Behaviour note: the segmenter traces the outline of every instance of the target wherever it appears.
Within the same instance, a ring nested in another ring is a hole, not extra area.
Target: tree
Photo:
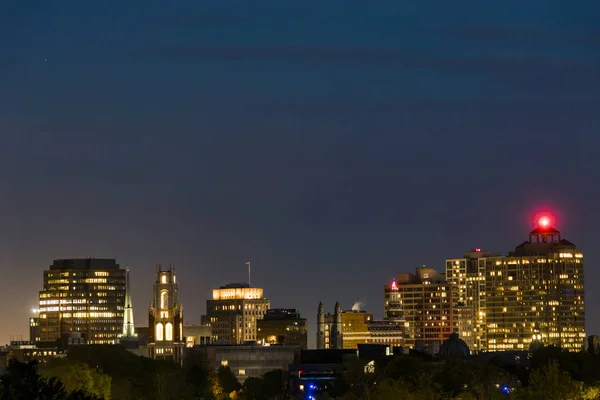
[[[88,393],[96,395],[106,400],[110,400],[111,396],[111,377],[91,368],[87,364],[77,363],[73,364],[52,365],[46,368],[42,369],[42,376],[49,377],[54,377],[60,380],[68,392],[76,392],[81,390]]]
[[[547,364],[532,371],[529,377],[529,387],[521,392],[517,398],[521,400],[579,400],[583,398],[582,383],[573,380],[568,372],[561,369],[558,360],[552,360]]]
[[[90,394],[82,390],[77,390],[70,393],[66,390],[63,384],[57,379],[53,377],[48,379],[41,377],[37,372],[37,366],[36,362],[22,363],[11,359],[4,375],[0,377],[0,400],[101,400],[101,397]]]
[[[218,381],[224,393],[228,394],[235,391],[240,390],[241,386],[236,377],[233,373],[229,367],[222,366],[217,370],[217,375]]]

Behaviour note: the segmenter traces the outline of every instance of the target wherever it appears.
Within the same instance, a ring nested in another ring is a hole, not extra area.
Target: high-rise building
[[[396,321],[386,320],[374,320],[373,314],[360,309],[356,303],[352,310],[343,311],[337,302],[333,313],[324,314],[323,304],[319,304],[317,319],[317,349],[357,349],[359,344],[384,344],[394,346],[402,346],[404,342],[404,329],[402,325]]]
[[[262,288],[251,287],[247,284],[229,284],[213,290],[213,299],[206,302],[206,314],[201,317],[201,324],[212,326],[212,340],[218,344],[240,344],[258,340],[257,331],[257,320],[262,319],[270,305],[270,301],[264,297]]]
[[[37,324],[34,335],[39,346],[51,347],[66,334],[77,332],[82,333],[87,344],[114,344],[122,330],[125,294],[125,270],[121,269],[114,259],[101,259],[87,258],[85,259],[67,259],[55,260],[48,270],[44,270],[44,287],[39,293],[39,304],[38,315],[33,323]]]
[[[553,228],[546,220],[542,219],[539,226],[530,233],[529,239],[518,246],[507,257],[485,258],[487,303],[486,308],[487,336],[487,351],[527,349],[533,340],[541,341],[544,345],[555,345],[569,351],[578,352],[584,348],[586,337],[585,329],[584,266],[583,253],[571,242],[561,237],[560,232]]]
[[[500,253],[494,253],[483,251],[478,247],[464,254],[463,258],[451,259],[446,260],[446,279],[451,288],[454,308],[453,329],[458,332],[461,338],[474,353],[486,348],[486,291],[485,286],[486,272],[485,258],[498,257]]]
[[[447,339],[453,331],[453,318],[452,295],[450,287],[446,281],[444,274],[430,268],[421,267],[416,269],[416,274],[406,273],[399,273],[394,281],[389,285],[384,286],[384,314],[389,319],[404,322],[404,344],[408,347],[429,351],[435,353],[443,341]]]
[[[263,318],[257,321],[257,340],[262,343],[275,344],[298,345],[303,349],[307,349],[307,334],[306,319],[301,317],[299,312],[295,309],[268,309]]]
[[[149,311],[149,318],[148,341],[149,356],[154,359],[172,360],[176,362],[181,363],[183,359],[183,351],[185,344],[183,334],[183,308],[178,299],[178,287],[176,276],[175,267],[171,264],[168,269],[163,270],[160,264],[156,266],[156,278],[153,287],[153,298],[150,304]]]

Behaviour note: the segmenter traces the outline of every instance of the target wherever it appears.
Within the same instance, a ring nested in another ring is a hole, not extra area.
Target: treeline
[[[569,353],[554,347],[540,349],[533,354],[529,363],[507,363],[500,356],[485,363],[478,358],[438,360],[424,355],[400,356],[384,360],[375,364],[375,372],[367,373],[364,368],[364,363],[358,362],[346,372],[345,378],[323,391],[317,391],[313,394],[319,399],[360,400],[498,400],[504,399],[523,400],[600,400],[600,356],[583,353]]]
[[[375,363],[374,369],[365,369],[365,362],[358,360],[348,366],[344,375],[329,383],[326,388],[310,393],[305,392],[291,396],[283,371],[273,371],[260,378],[249,378],[241,385],[227,366],[214,371],[200,364],[185,369],[171,362],[153,360],[135,355],[117,346],[84,346],[72,348],[66,358],[53,360],[43,367],[32,363],[26,364],[10,361],[6,374],[0,377],[0,400],[225,400],[270,400],[305,399],[312,395],[319,399],[358,400],[493,400],[509,399],[520,400],[600,400],[600,356],[583,353],[568,353],[556,348],[542,348],[534,353],[528,365],[504,362],[500,356],[485,363],[476,358],[440,360],[417,354],[387,358]]]

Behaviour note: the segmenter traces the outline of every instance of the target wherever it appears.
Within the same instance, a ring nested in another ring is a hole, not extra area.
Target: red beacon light
[[[550,219],[547,217],[541,217],[538,221],[539,226],[545,228],[549,227],[550,225]]]

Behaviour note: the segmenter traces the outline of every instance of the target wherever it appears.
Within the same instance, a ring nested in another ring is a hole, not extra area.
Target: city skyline
[[[555,215],[546,211],[542,212],[536,212],[535,217],[536,224],[530,235],[539,230],[546,231],[552,231],[557,233],[557,237],[560,237],[560,232],[554,229],[554,223],[556,219]],[[235,282],[218,286],[218,288],[212,290],[212,295],[209,295],[204,301],[208,302],[215,298],[215,293],[231,287],[232,288],[238,288],[249,287],[260,291],[260,297],[262,298],[263,289],[258,286],[250,286],[246,283]],[[505,258],[511,251],[488,251],[487,249],[475,248],[465,252],[465,256],[470,253],[471,256],[479,254],[485,254],[489,255],[493,258]],[[381,315],[385,316],[383,304],[381,306],[381,310],[379,309],[374,310],[368,307],[364,307],[364,300],[362,301],[355,301],[351,307],[345,305],[340,308],[344,311],[354,310],[355,305],[359,304],[362,310],[365,310],[379,317]],[[105,260],[93,258],[82,258],[80,259],[87,263],[97,260],[101,262],[113,262],[119,260]],[[440,273],[443,277],[445,283],[447,278],[445,275],[447,267],[441,269],[441,271],[435,268],[431,268]],[[314,321],[314,326],[308,325],[309,333],[313,330],[316,332],[317,328],[317,320]],[[185,324],[195,324],[199,321],[186,318],[184,318]],[[72,262],[72,260],[54,260],[52,266],[58,263],[63,263]],[[309,347],[315,347],[317,344],[314,338],[309,340]],[[293,307],[295,303],[293,299],[288,299],[288,304],[289,302]],[[391,281],[394,286],[397,281],[397,278],[395,276]],[[140,311],[134,306],[134,314],[140,314]],[[269,308],[281,308],[281,305],[274,305]],[[135,326],[146,326],[147,323],[139,323]],[[128,266],[123,269],[129,271],[131,267]],[[398,277],[405,273],[403,272],[398,272]],[[387,290],[389,289],[388,282],[385,283]],[[196,296],[201,296],[202,295],[196,292]],[[202,316],[207,312],[207,311],[206,308]],[[158,269],[158,263],[154,266]],[[196,301],[200,300],[200,298],[196,297]],[[587,334],[595,334],[588,331]],[[586,327],[588,326],[587,319],[586,320]],[[247,261],[242,264],[247,265]],[[443,262],[447,263],[448,259]],[[241,290],[249,290],[247,289],[238,289]],[[566,242],[571,245],[573,243]],[[176,266],[171,264],[173,268]],[[131,280],[135,282],[135,278]],[[454,264],[454,260],[449,260],[453,262]],[[139,321],[139,318],[135,320]],[[308,314],[310,317],[310,312]]]
[[[219,2],[210,4],[186,2],[131,1],[126,4],[57,2],[32,5],[19,1],[0,5],[0,137],[2,153],[0,160],[0,264],[4,271],[0,292],[12,307],[3,308],[0,339],[27,333],[27,318],[42,286],[42,271],[54,258],[110,257],[131,268],[136,325],[146,324],[155,262],[177,265],[185,322],[198,323],[213,287],[247,279],[246,260],[252,259],[252,284],[263,288],[273,307],[294,307],[308,319],[310,345],[314,346],[315,310],[319,301],[348,308],[358,300],[379,319],[383,312],[381,287],[399,273],[424,265],[443,272],[444,262],[474,248],[505,252],[527,238],[539,210],[556,214],[555,226],[586,253],[586,286],[594,288],[600,281],[595,229],[600,223],[596,171],[600,170],[599,60],[597,2],[553,4],[536,0],[524,7],[520,1],[413,4],[383,1],[368,6],[355,2],[316,4]],[[586,321],[589,334],[600,333],[600,319],[590,312]],[[586,300],[590,311],[600,306],[600,294],[590,290]]]

